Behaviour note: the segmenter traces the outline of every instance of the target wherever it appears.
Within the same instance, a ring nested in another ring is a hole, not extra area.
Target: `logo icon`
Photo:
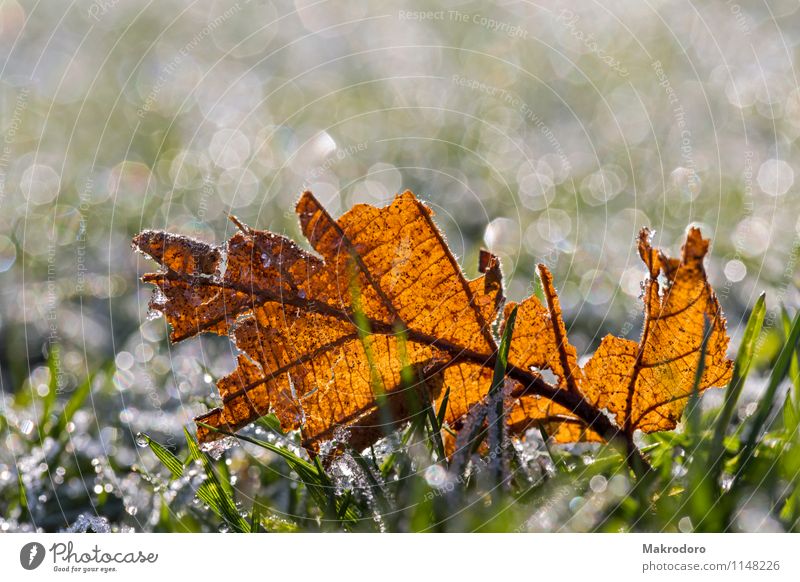
[[[41,565],[45,557],[46,552],[44,546],[37,542],[30,542],[23,546],[20,552],[20,562],[23,568],[27,570],[33,570]]]

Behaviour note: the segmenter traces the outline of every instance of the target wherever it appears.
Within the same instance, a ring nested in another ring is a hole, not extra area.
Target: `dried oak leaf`
[[[357,205],[335,222],[310,192],[305,192],[296,206],[303,233],[319,256],[304,251],[287,238],[241,225],[223,248],[163,232],[145,231],[134,238],[134,247],[160,263],[163,271],[144,275],[143,280],[158,286],[150,307],[164,313],[172,328],[171,341],[179,341],[206,331],[231,336],[239,349],[238,368],[217,382],[223,406],[198,417],[198,439],[204,443],[221,435],[207,426],[234,431],[273,411],[286,431],[301,428],[304,446],[313,451],[343,428],[351,445],[359,449],[382,437],[387,427],[375,394],[384,392],[392,423],[400,423],[416,412],[411,397],[421,391],[439,407],[446,389],[449,394],[445,420],[456,430],[472,407],[485,402],[498,347],[492,328],[504,299],[498,259],[483,250],[480,256],[480,278],[467,281],[431,218],[432,212],[407,191],[386,208]],[[639,247],[650,273],[644,337],[640,346],[618,338],[607,338],[584,370],[579,368],[575,349],[569,344],[550,272],[539,266],[547,305],[532,297],[520,303],[509,354],[507,422],[516,435],[538,424],[562,442],[612,437],[620,429],[662,430],[668,424],[652,422],[657,415],[673,419],[687,393],[686,378],[694,371],[705,313],[713,316],[715,329],[702,388],[726,382],[731,367],[724,355],[727,343],[722,316],[701,266],[708,244],[693,230],[684,249],[684,262],[666,258],[650,248],[644,233]],[[656,278],[662,271],[671,284],[661,295]],[[552,387],[538,373],[550,369],[559,381]],[[601,409],[615,413],[619,427],[610,422]],[[415,382],[408,382],[408,369],[413,370]],[[681,343],[686,352],[674,353]]]
[[[150,307],[164,313],[172,327],[172,342],[204,332],[231,334],[240,352],[237,370],[217,382],[224,406],[198,418],[203,424],[236,430],[273,410],[286,430],[302,428],[304,446],[314,450],[340,426],[351,429],[350,441],[368,442],[382,435],[374,391],[376,378],[389,395],[397,421],[404,420],[406,393],[401,377],[403,362],[430,376],[424,383],[440,399],[442,382],[450,388],[446,420],[453,424],[487,393],[493,369],[488,364],[497,348],[491,329],[503,300],[498,259],[485,252],[481,253],[481,277],[468,282],[431,219],[431,211],[407,191],[384,210],[359,204],[335,222],[309,192],[304,194],[297,205],[302,231],[320,257],[303,251],[286,237],[242,226],[223,249],[163,232],[146,231],[134,238],[134,246],[163,265],[164,271],[145,275],[143,280],[159,287]],[[218,434],[200,425],[197,432],[201,441],[213,440]],[[370,329],[358,330],[356,312],[363,313]]]
[[[726,356],[729,340],[726,331],[726,323],[717,299],[707,279],[702,263],[710,245],[697,228],[689,228],[681,258],[671,258],[651,246],[650,230],[641,229],[638,242],[639,253],[648,270],[648,276],[644,283],[644,320],[640,342],[607,335],[582,370],[578,367],[576,352],[566,339],[566,331],[550,273],[544,265],[539,265],[539,273],[547,305],[547,310],[536,297],[527,298],[520,306],[510,347],[509,362],[518,366],[551,370],[557,376],[559,389],[578,393],[595,409],[608,411],[625,434],[631,435],[634,431],[653,432],[674,429],[693,390],[706,324],[710,323],[704,372],[698,387],[699,391],[730,382],[733,363]],[[590,429],[567,408],[537,395],[528,395],[520,398],[509,413],[509,424],[518,432],[535,424],[544,425],[559,443],[580,440],[598,440],[599,435]],[[658,282],[663,275],[664,287]]]
[[[683,246],[681,259],[671,258],[651,246],[649,230],[641,229],[637,249],[649,272],[644,285],[644,321],[640,343],[607,335],[584,368],[585,379],[582,385],[583,394],[595,407],[604,408],[614,415],[617,423],[628,435],[637,429],[646,432],[670,430],[675,427],[693,390],[706,323],[710,323],[704,372],[698,387],[699,391],[729,383],[733,364],[726,356],[729,340],[726,330],[726,323],[716,296],[707,280],[703,264],[710,240],[702,238],[699,228],[690,228]],[[659,282],[659,276],[663,276],[665,283],[663,289]]]

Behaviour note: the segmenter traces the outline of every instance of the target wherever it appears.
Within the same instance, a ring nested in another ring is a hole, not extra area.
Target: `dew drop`
[[[727,279],[732,282],[739,282],[747,275],[747,269],[743,262],[737,259],[734,259],[727,262],[724,268],[724,273]]]
[[[148,446],[148,438],[142,433],[140,432],[136,434],[135,438],[136,444],[140,447],[144,447]]]
[[[425,471],[424,476],[426,481],[431,487],[438,488],[445,484],[447,476],[446,470],[440,465],[430,465]]]
[[[602,493],[606,490],[607,486],[607,479],[602,475],[594,475],[590,480],[589,485],[592,491],[596,493]]]

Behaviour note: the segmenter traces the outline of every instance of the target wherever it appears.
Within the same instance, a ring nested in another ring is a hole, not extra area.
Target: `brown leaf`
[[[182,237],[146,231],[135,238],[134,245],[163,265],[165,272],[146,275],[143,280],[156,284],[162,293],[154,298],[151,307],[164,312],[172,328],[173,342],[206,331],[231,333],[240,352],[238,369],[217,383],[224,406],[198,418],[203,424],[235,430],[274,410],[286,430],[302,428],[304,444],[313,450],[339,427],[371,427],[378,437],[382,433],[376,419],[375,379],[389,394],[402,389],[401,372],[403,360],[419,371],[432,370],[425,386],[451,386],[446,420],[453,423],[487,393],[492,369],[483,365],[497,349],[491,328],[503,299],[498,260],[485,251],[481,256],[482,277],[467,281],[430,217],[431,212],[408,191],[383,210],[360,204],[335,222],[310,193],[304,194],[297,206],[303,232],[323,260],[303,251],[285,237],[245,227],[230,239],[224,251]],[[358,295],[358,306],[371,327],[362,339],[355,323],[354,288]],[[392,409],[402,422],[404,398],[396,397]],[[197,429],[202,442],[218,435],[201,426]],[[220,256],[226,256],[224,272],[220,268]]]
[[[611,336],[606,337],[585,367],[584,395],[598,408],[605,408],[615,416],[618,425],[629,434],[638,429],[647,432],[670,430],[675,427],[692,392],[706,323],[710,322],[710,333],[705,360],[705,369],[698,390],[727,384],[731,378],[732,363],[726,356],[729,339],[726,332],[726,323],[717,299],[706,277],[703,261],[709,247],[709,240],[703,239],[698,228],[690,228],[679,259],[671,258],[651,246],[649,230],[641,230],[638,246],[639,253],[649,271],[644,290],[645,318],[640,343]],[[666,283],[662,289],[657,278],[664,276]]]
[[[498,345],[491,329],[504,298],[498,259],[482,250],[477,280],[467,281],[431,218],[432,212],[407,191],[386,208],[358,205],[334,221],[310,192],[304,193],[297,206],[302,231],[318,255],[305,252],[287,238],[236,223],[240,230],[221,248],[171,234],[146,230],[134,239],[134,247],[156,260],[164,269],[142,279],[158,286],[150,307],[164,313],[172,328],[171,339],[175,342],[205,332],[231,335],[239,351],[237,369],[217,382],[223,406],[198,417],[198,436],[201,443],[221,436],[215,429],[236,430],[273,411],[285,430],[302,429],[303,445],[314,452],[339,429],[352,446],[364,448],[419,411],[418,400],[433,399],[437,410],[447,386],[449,397],[445,420],[457,431],[468,412],[488,394]],[[693,285],[706,290],[709,298],[684,309],[693,318],[713,299],[701,265],[707,245],[687,251],[692,261],[685,265],[658,255],[643,242],[639,246],[654,279],[661,267],[675,282],[662,300],[656,290],[648,305],[648,336],[643,339],[641,365],[627,367],[627,354],[608,356],[607,340],[584,371],[578,366],[576,350],[570,345],[550,272],[539,267],[547,305],[532,297],[521,302],[510,348],[508,374],[510,389],[507,420],[512,433],[519,435],[537,424],[560,441],[611,438],[619,431],[600,410],[604,407],[617,414],[621,427],[650,428],[640,421],[679,409],[675,395],[685,395],[685,375],[695,367],[684,360],[672,375],[662,371],[676,344],[661,340],[676,332],[689,349],[698,346],[703,332],[674,315],[675,329],[656,322],[673,318],[654,315],[654,301],[669,314],[681,308],[678,301]],[[704,385],[727,380],[720,371],[727,342],[720,313],[722,339],[718,339]],[[636,411],[654,407],[628,426],[626,419],[621,379],[630,377]],[[548,368],[558,378],[557,387],[546,383],[538,372]],[[605,367],[618,375],[604,384],[601,374]],[[668,382],[657,391],[654,382]],[[378,409],[384,395],[386,409]]]
[[[710,245],[695,227],[688,232],[681,259],[671,258],[651,246],[649,230],[641,230],[638,245],[639,253],[648,270],[644,296],[645,314],[642,337],[639,343],[607,335],[582,371],[578,367],[575,349],[567,342],[565,328],[549,271],[541,264],[539,270],[548,309],[544,308],[535,296],[522,303],[513,337],[509,359],[513,364],[551,370],[558,379],[559,388],[579,392],[596,410],[606,410],[615,416],[617,425],[629,436],[636,430],[651,432],[674,429],[692,392],[706,321],[712,324],[705,360],[705,369],[698,390],[728,384],[733,364],[726,356],[729,341],[721,308],[707,280],[702,263]],[[568,408],[536,395],[529,395],[519,399],[508,414],[512,429],[518,432],[536,425],[542,426],[558,442],[573,442],[579,440],[598,440],[599,435],[590,429]],[[664,276],[667,285],[661,290],[658,280],[659,274]]]

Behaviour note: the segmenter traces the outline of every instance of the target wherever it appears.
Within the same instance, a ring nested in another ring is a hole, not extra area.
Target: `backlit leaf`
[[[143,277],[158,287],[150,307],[166,315],[174,342],[205,332],[230,335],[239,351],[237,369],[217,382],[223,406],[198,417],[198,439],[204,443],[241,428],[266,414],[275,413],[284,431],[301,429],[304,447],[315,453],[322,442],[335,438],[346,440],[352,449],[361,450],[417,414],[436,409],[448,431],[459,432],[473,408],[486,405],[499,350],[493,327],[504,301],[499,261],[487,251],[480,252],[480,277],[468,281],[432,219],[432,211],[407,191],[383,209],[359,204],[335,221],[308,191],[296,205],[302,231],[316,253],[307,252],[283,236],[237,224],[239,231],[221,248],[164,232],[146,231],[134,238],[134,247],[158,262],[163,270]],[[517,319],[508,349],[506,419],[511,434],[519,436],[537,426],[560,442],[609,439],[620,433],[673,429],[691,391],[706,317],[712,322],[706,365],[698,390],[725,384],[730,376],[724,318],[702,267],[709,242],[690,229],[681,259],[671,259],[650,246],[648,231],[642,231],[638,248],[647,268],[644,333],[640,343],[608,336],[583,370],[578,364],[577,352],[569,342],[552,276],[543,265],[538,268],[545,301],[534,296],[505,308],[504,319],[517,308]],[[548,369],[557,379],[553,386],[541,376]]]

